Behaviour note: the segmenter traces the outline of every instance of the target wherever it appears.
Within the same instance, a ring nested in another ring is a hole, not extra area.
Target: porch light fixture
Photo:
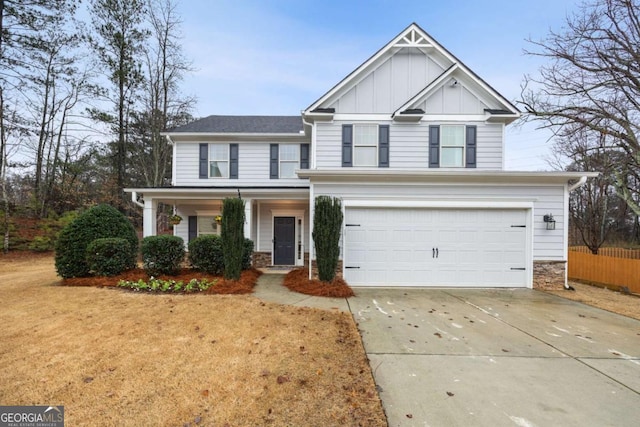
[[[544,214],[543,220],[546,224],[546,229],[549,230],[555,230],[556,226],[556,222],[552,214],[550,213],[545,215]]]

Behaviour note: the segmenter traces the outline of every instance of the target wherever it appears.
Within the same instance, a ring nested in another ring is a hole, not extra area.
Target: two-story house
[[[220,233],[215,220],[224,198],[241,196],[246,202],[245,236],[255,241],[255,266],[300,265],[314,258],[312,236],[314,197],[324,194],[341,198],[345,217],[341,243],[341,268],[348,283],[355,286],[403,286],[520,287],[566,283],[568,193],[595,173],[505,171],[505,126],[521,116],[518,109],[415,24],[411,25],[297,116],[210,116],[173,130],[166,135],[173,148],[172,187],[127,189],[144,209],[144,236],[155,234],[157,202],[170,203],[185,220],[174,228],[174,233],[188,241],[202,234]]]

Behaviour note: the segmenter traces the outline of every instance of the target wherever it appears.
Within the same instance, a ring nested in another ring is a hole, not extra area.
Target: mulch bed
[[[290,271],[284,278],[284,286],[293,291],[309,295],[316,296],[346,298],[356,295],[352,289],[341,277],[337,277],[331,282],[323,282],[319,280],[309,280],[308,275],[308,270],[303,268]]]
[[[188,268],[182,268],[178,274],[173,276],[165,275],[153,276],[158,279],[169,280],[182,281],[186,283],[193,279],[213,281],[217,279],[217,283],[202,293],[211,294],[245,294],[252,293],[258,278],[262,273],[254,269],[243,271],[238,281],[226,280],[221,277],[201,272]],[[120,280],[132,281],[145,280],[150,278],[143,269],[134,269],[122,273],[118,275],[106,277],[102,276],[98,277],[97,276],[77,278],[66,278],[61,280],[61,285],[66,286],[83,286],[106,287],[115,287]]]

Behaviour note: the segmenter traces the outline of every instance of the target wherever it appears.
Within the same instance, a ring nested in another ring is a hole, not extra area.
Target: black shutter
[[[208,144],[204,143],[199,144],[199,178],[204,179],[208,178]]]
[[[477,130],[477,126],[467,126],[466,129],[466,164],[466,168],[476,168],[477,146],[476,142]]]
[[[300,169],[309,169],[310,144],[301,144],[300,147]]]
[[[352,167],[352,156],[353,134],[353,125],[342,125],[342,167]]]
[[[389,132],[390,130],[389,125],[379,125],[379,134],[378,147],[379,153],[378,157],[379,161],[379,167],[389,167]]]
[[[270,179],[279,179],[279,144],[270,144]]]
[[[230,150],[229,155],[230,162],[229,163],[230,170],[229,171],[229,179],[238,179],[239,169],[239,148],[238,144],[230,144],[229,149]]]
[[[197,238],[197,216],[189,216],[188,219],[188,242],[190,242],[196,238]]]
[[[440,128],[436,125],[437,126],[431,125],[433,126],[429,126],[429,168],[439,168],[439,159],[440,149],[439,132]]]

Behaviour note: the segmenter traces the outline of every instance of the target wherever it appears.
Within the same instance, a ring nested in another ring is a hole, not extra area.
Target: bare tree
[[[542,41],[530,41],[534,48],[526,53],[548,59],[549,63],[541,68],[537,76],[526,76],[520,103],[532,119],[553,130],[561,137],[569,138],[573,135],[591,135],[603,144],[603,148],[617,150],[623,153],[624,162],[615,174],[616,192],[636,213],[640,215],[639,188],[627,186],[628,182],[638,182],[640,171],[640,53],[640,0],[593,0],[581,5],[578,12],[567,18],[565,28],[558,32],[553,31]],[[629,181],[628,176],[636,178]]]
[[[43,37],[44,31],[62,22],[66,13],[72,10],[77,0],[0,0],[0,185],[2,189],[2,195],[4,219],[4,251],[8,250],[10,206],[8,192],[6,192],[10,153],[16,151],[24,139],[33,133],[33,123],[25,112],[29,103],[30,83],[34,83],[36,74],[32,60],[34,53],[44,51],[48,46]]]
[[[147,0],[147,18],[152,29],[144,62],[145,80],[142,86],[141,97],[143,101],[142,111],[136,112],[132,125],[133,137],[131,146],[132,162],[136,164],[135,170],[139,172],[137,176],[131,177],[139,183],[148,187],[156,187],[167,184],[171,167],[172,148],[161,134],[171,128],[185,123],[191,119],[191,112],[195,102],[194,98],[182,95],[180,91],[180,84],[185,74],[192,71],[191,64],[184,56],[180,40],[180,29],[182,22],[177,14],[175,0]]]
[[[590,249],[593,254],[597,254],[599,249],[608,238],[615,225],[614,212],[617,199],[614,188],[615,176],[620,153],[606,148],[604,140],[595,138],[593,133],[578,130],[555,141],[553,151],[563,157],[571,159],[571,163],[565,169],[571,171],[590,171],[597,170],[601,172],[599,176],[590,180],[582,186],[573,191],[569,196],[569,210],[571,221],[571,226],[576,229],[583,243]]]

